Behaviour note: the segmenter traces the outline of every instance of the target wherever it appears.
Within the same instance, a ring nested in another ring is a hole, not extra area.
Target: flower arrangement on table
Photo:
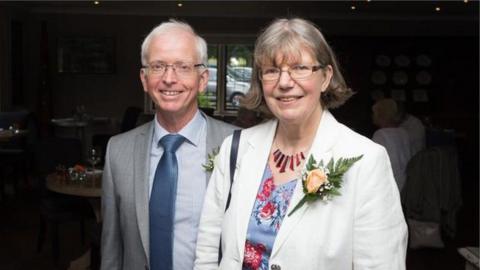
[[[74,181],[84,182],[86,179],[86,170],[85,166],[78,164],[77,164],[73,167],[68,169],[69,177],[70,175],[70,180]]]

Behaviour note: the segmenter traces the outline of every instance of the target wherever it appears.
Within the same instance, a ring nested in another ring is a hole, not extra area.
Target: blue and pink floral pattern
[[[245,247],[243,265],[243,270],[268,270],[268,263],[275,239],[288,208],[297,181],[293,180],[284,184],[276,186],[274,183],[272,174],[268,164],[265,169],[249,222]]]

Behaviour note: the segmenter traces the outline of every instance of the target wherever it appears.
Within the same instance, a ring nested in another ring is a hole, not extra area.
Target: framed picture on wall
[[[57,69],[58,73],[101,74],[109,74],[115,72],[115,43],[113,38],[101,37],[59,37],[57,45]]]

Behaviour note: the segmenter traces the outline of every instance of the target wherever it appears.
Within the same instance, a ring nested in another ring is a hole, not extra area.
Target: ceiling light
[[[441,9],[441,8],[437,6],[435,9],[435,11],[439,12]]]
[[[351,8],[351,10],[355,10],[356,8],[356,6],[352,5]]]
[[[468,0],[464,0],[464,3],[468,3],[469,1]]]
[[[99,5],[101,3],[98,1],[94,1],[95,6],[96,5]]]
[[[178,7],[182,7],[184,5],[182,3],[178,3],[177,5]]]

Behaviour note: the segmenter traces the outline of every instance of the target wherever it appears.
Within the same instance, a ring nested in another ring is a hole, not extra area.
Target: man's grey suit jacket
[[[103,223],[101,251],[102,255],[101,270],[141,270],[149,268],[149,180],[150,152],[153,133],[153,120],[128,132],[114,136],[109,141],[106,153],[102,184],[102,203]],[[220,146],[224,139],[233,132],[235,127],[207,116],[207,125],[206,156],[216,148]],[[211,177],[208,171],[206,182]]]

